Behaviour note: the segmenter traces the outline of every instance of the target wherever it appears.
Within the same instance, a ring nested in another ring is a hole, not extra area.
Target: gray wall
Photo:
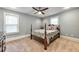
[[[61,32],[62,35],[65,35],[74,37],[79,38],[79,9],[75,9],[70,11],[65,12],[62,14],[60,16],[59,20]]]
[[[37,29],[40,28],[41,24],[41,22],[40,18],[39,18],[25,14],[20,13],[8,10],[0,8],[0,31],[3,31],[4,23],[4,12],[7,12],[19,15],[19,33],[8,35],[6,36],[11,37],[16,36],[29,34],[30,32],[30,25],[33,24],[33,29]]]
[[[75,9],[67,11],[66,11],[57,15],[52,15],[54,16],[44,18],[42,24],[46,23],[45,22],[49,24],[50,22],[50,18],[53,17],[57,17],[58,16],[59,17],[59,21],[61,33],[61,35],[64,35],[74,37],[79,38],[79,8]]]

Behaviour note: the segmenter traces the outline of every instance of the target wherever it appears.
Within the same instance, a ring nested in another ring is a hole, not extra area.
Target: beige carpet
[[[59,38],[53,42],[49,45],[47,50],[44,50],[44,46],[42,44],[35,40],[34,39],[32,40],[29,38],[24,38],[22,39],[21,39],[9,42],[6,44],[7,46],[6,52],[47,52],[45,51],[50,52],[70,52],[74,51],[75,52],[79,51],[79,43],[77,42],[72,41],[67,39],[61,38]]]

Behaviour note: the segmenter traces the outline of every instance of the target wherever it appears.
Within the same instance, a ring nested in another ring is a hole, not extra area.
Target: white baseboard
[[[7,38],[6,41],[7,42],[15,40],[18,40],[22,38],[30,36],[30,34],[26,34],[28,35],[16,36],[18,37]]]
[[[30,36],[30,34],[26,34],[28,35],[16,36],[18,37],[7,38],[6,41],[7,42],[15,40],[18,40],[22,38]],[[75,38],[67,36],[61,35],[61,38],[66,39],[68,39],[74,41],[79,42],[79,38]]]
[[[61,38],[67,39],[77,42],[79,42],[79,38],[76,38],[67,36],[61,35]]]

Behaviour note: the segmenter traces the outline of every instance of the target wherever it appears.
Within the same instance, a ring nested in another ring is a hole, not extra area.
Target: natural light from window
[[[19,28],[18,24],[19,26],[19,16],[13,14],[7,13],[5,13],[5,23],[4,21],[5,25],[5,32],[8,33],[15,33],[19,31],[18,28]]]
[[[56,25],[58,25],[58,17],[53,17],[50,19],[50,23]]]

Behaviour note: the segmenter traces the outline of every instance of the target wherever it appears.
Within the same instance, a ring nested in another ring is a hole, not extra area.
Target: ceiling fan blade
[[[31,8],[35,9],[33,10],[40,11],[34,7]]]
[[[45,13],[41,11],[42,14],[46,14]]]
[[[44,11],[48,9],[49,8],[45,8],[45,9],[40,10],[43,11]]]
[[[35,12],[34,14],[38,13],[39,12]]]

